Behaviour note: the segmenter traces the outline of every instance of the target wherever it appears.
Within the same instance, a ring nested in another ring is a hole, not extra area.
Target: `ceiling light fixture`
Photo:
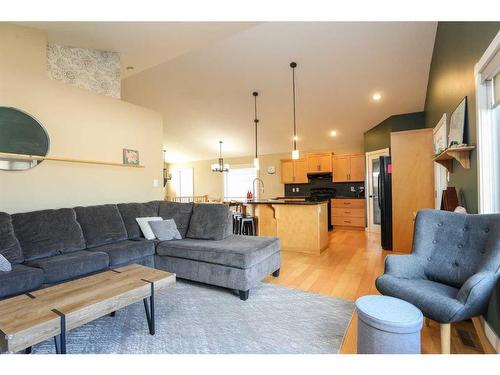
[[[229,164],[224,164],[224,161],[222,157],[222,147],[223,141],[219,141],[219,156],[218,163],[216,163],[211,165],[212,172],[228,172],[229,170]]]
[[[332,137],[335,137],[337,134],[338,133],[334,130],[330,132],[330,136]]]
[[[372,95],[372,99],[375,101],[379,101],[381,99],[381,95],[380,93],[376,93]]]
[[[296,111],[295,80],[295,69],[297,66],[296,62],[292,62],[291,61],[290,66],[292,69],[292,83],[293,105],[293,144],[292,159],[295,160],[299,159],[299,151],[297,148],[297,141],[296,118]]]
[[[254,115],[255,135],[255,147],[254,168],[259,171],[260,167],[258,156],[258,125],[259,121],[257,117],[257,100],[258,92],[253,92],[252,94],[254,97]]]

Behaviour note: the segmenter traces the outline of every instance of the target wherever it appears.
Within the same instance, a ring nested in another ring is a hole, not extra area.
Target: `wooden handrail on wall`
[[[31,161],[35,160],[44,161],[56,161],[63,162],[78,163],[100,165],[115,166],[119,167],[138,168],[144,168],[144,165],[136,164],[125,164],[92,160],[77,159],[73,158],[53,157],[34,155],[21,154],[9,153],[4,153],[0,152],[0,159],[13,160],[18,160]]]
[[[207,203],[209,202],[208,197],[208,195],[197,196],[193,196],[175,197],[166,195],[165,198],[166,201],[178,202],[187,203],[195,202],[196,203]]]

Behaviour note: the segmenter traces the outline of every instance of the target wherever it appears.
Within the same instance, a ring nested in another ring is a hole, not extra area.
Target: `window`
[[[177,197],[190,197],[194,195],[193,190],[193,168],[180,168],[172,170],[172,186]]]
[[[230,170],[224,174],[224,200],[237,200],[246,199],[247,193],[248,191],[252,191],[252,184],[254,180],[257,176],[257,171],[253,166],[244,165],[240,166],[232,166]],[[257,196],[257,190],[256,193]]]
[[[491,213],[500,212],[500,197],[497,192],[500,191],[500,31],[485,52],[475,67],[476,85],[477,119],[478,146],[479,208],[480,213]]]

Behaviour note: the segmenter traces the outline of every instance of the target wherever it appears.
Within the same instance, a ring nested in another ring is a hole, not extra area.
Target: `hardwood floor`
[[[337,297],[355,301],[358,297],[369,294],[379,294],[375,287],[375,278],[383,273],[385,255],[392,253],[381,249],[379,235],[363,231],[345,230],[335,230],[329,233],[329,248],[320,255],[314,255],[291,252],[282,252],[282,264],[280,276],[276,278],[269,276],[265,281],[271,283]],[[481,347],[471,322],[467,322],[452,325],[452,334],[451,353],[475,354],[482,353]],[[431,321],[429,326],[424,324],[422,332],[422,353],[440,353],[440,329],[437,323]],[[356,353],[357,318],[355,313],[349,326],[340,352],[346,354]],[[458,332],[465,338],[464,342],[471,338],[473,347],[464,345],[459,336]]]

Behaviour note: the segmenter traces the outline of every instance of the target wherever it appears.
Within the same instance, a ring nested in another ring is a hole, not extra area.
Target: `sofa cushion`
[[[107,205],[102,205],[83,207],[75,207],[78,222],[80,223],[87,244],[87,248],[90,248],[127,239],[127,234],[123,220],[116,205],[112,204],[105,204]]]
[[[500,214],[487,214],[483,215],[465,214],[436,210],[420,210],[416,217],[413,252],[423,259],[427,259],[424,264],[426,278],[430,280],[442,283],[459,288],[473,275],[480,269],[498,272],[500,265]]]
[[[460,321],[464,318],[461,314],[464,310],[465,306],[456,299],[458,289],[436,282],[429,280],[419,279],[413,280],[401,278],[386,274],[376,278],[376,287],[383,295],[387,295],[407,301],[419,308],[425,316],[442,323]]]
[[[45,210],[16,214],[12,214],[12,220],[15,233],[19,241],[26,261],[53,256],[62,253],[67,253],[84,249],[85,243],[80,225],[76,220],[74,209],[64,208],[53,210]]]
[[[125,225],[128,236],[128,239],[132,239],[142,237],[142,233],[136,220],[136,218],[143,217],[154,217],[158,216],[159,204],[158,200],[153,202],[141,203],[125,203],[117,205]]]
[[[0,272],[0,298],[4,298],[16,295],[37,289],[43,284],[43,271],[39,269],[30,267],[20,264],[13,264],[11,272]]]
[[[35,260],[27,263],[28,266],[38,268],[43,270],[43,284],[50,284],[68,280],[103,270],[108,268],[109,264],[109,259],[107,254],[102,252],[93,252],[84,250],[66,254],[64,254],[52,257]]]
[[[154,255],[155,249],[155,244],[151,241],[126,240],[118,242],[110,244],[104,245],[91,249],[93,251],[103,252],[108,254],[110,262],[110,266],[114,267],[115,266],[127,264],[144,257]]]
[[[160,242],[156,249],[157,255],[162,255],[193,260],[222,265],[243,269],[249,268],[275,253],[280,251],[280,247],[279,240],[274,237],[266,237],[248,236],[232,235],[222,240],[216,241],[193,239],[188,238],[186,239]]]
[[[4,256],[10,263],[22,263],[24,259],[19,242],[14,233],[11,216],[5,213],[0,212],[0,254]]]
[[[193,209],[193,203],[184,203],[164,201],[159,201],[159,215],[164,219],[174,219],[177,225],[177,227],[182,237],[185,238],[187,233]]]
[[[195,204],[191,218],[188,231],[186,237],[195,239],[220,240],[232,235],[232,216],[228,206],[221,204]]]

